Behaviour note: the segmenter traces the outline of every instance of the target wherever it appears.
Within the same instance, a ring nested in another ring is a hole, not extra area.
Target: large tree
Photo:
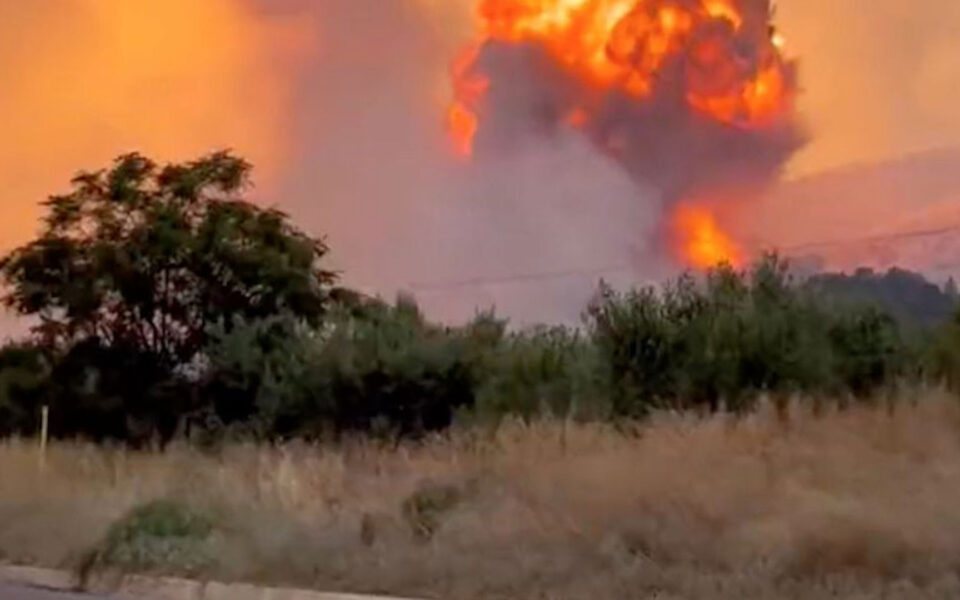
[[[48,343],[66,351],[82,342],[104,348],[128,350],[149,359],[160,372],[170,372],[195,360],[203,351],[211,325],[241,317],[248,320],[284,313],[316,325],[322,320],[335,274],[319,266],[328,249],[323,241],[296,229],[281,211],[261,208],[243,199],[249,186],[250,164],[226,151],[185,163],[160,166],[139,154],[122,155],[106,170],[79,173],[69,194],[51,197],[45,204],[47,212],[39,238],[0,258],[0,275],[7,285],[4,302],[18,313],[38,317],[37,333]]]

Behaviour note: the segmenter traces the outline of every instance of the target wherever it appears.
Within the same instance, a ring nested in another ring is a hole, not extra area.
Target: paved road
[[[93,596],[81,594],[64,593],[0,584],[0,600],[109,600],[105,597],[101,596]]]

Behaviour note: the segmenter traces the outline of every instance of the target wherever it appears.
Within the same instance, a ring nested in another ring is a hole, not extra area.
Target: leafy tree
[[[714,268],[699,280],[686,274],[659,290],[651,288],[622,293],[603,287],[588,311],[588,325],[595,348],[607,373],[614,415],[639,416],[657,407],[747,410],[761,394],[771,394],[778,404],[796,392],[818,393],[831,388],[864,397],[902,373],[907,351],[896,320],[881,310],[868,306],[834,306],[815,295],[817,288],[801,285],[790,276],[789,265],[774,253],[764,257],[746,274],[724,264]]]
[[[588,307],[586,317],[591,339],[599,353],[610,394],[611,409],[615,415],[637,417],[643,416],[672,397],[676,384],[678,350],[676,333],[665,317],[663,303],[656,289],[651,287],[619,292],[602,282],[598,294]]]
[[[892,316],[872,306],[867,306],[847,311],[839,316],[832,325],[830,332],[835,358],[834,372],[845,388],[858,398],[866,397],[883,385],[892,381],[901,373],[905,350],[897,322]]]
[[[295,228],[281,211],[259,207],[242,199],[249,186],[250,164],[226,151],[193,161],[161,167],[139,153],[119,157],[108,170],[81,173],[74,178],[72,191],[45,201],[47,212],[40,237],[0,258],[0,277],[6,282],[5,304],[22,315],[32,315],[40,321],[34,332],[46,348],[66,358],[87,392],[122,396],[128,404],[131,396],[167,383],[171,377],[184,375],[199,363],[213,324],[269,318],[282,312],[316,327],[323,319],[335,274],[318,266],[327,251],[325,243]],[[111,391],[99,390],[89,382],[109,382]],[[90,350],[84,357],[76,352],[80,347]]]
[[[814,392],[826,386],[831,366],[832,355],[827,334],[831,316],[826,308],[791,276],[789,264],[776,254],[767,254],[755,265],[750,274],[750,320],[746,342],[745,381],[752,390],[770,393],[779,398],[800,391]]]
[[[751,315],[749,311],[750,289],[742,274],[736,271],[729,265],[720,265],[707,273],[703,287],[692,291],[699,299],[691,305],[698,307],[697,311],[679,323],[682,353],[679,357],[681,372],[679,379],[678,400],[698,406],[706,406],[715,412],[723,401],[735,408],[739,408],[748,392],[743,367],[747,349],[745,345]]]
[[[472,407],[475,401],[476,373],[467,342],[461,332],[428,322],[413,299],[401,296],[394,305],[373,301],[336,322],[310,370],[312,379],[321,383],[312,401],[318,408],[310,412],[323,414],[324,410],[331,410],[331,422],[338,431],[372,432],[397,437],[419,437],[430,431],[442,430],[451,425],[457,410]]]
[[[136,153],[120,157],[108,171],[83,172],[74,179],[72,193],[51,197],[45,204],[48,211],[40,237],[0,259],[0,273],[11,289],[3,300],[20,314],[40,316],[40,334],[68,345],[82,339],[95,339],[106,346],[121,345],[149,354],[169,369],[192,361],[205,345],[210,324],[236,317],[261,318],[287,311],[315,325],[320,321],[334,274],[317,266],[327,249],[324,243],[292,227],[283,213],[250,204],[241,198],[249,183],[250,164],[224,151],[191,162],[163,167]]]

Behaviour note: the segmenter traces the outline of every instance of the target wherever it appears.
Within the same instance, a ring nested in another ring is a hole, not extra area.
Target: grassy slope
[[[214,457],[180,447],[164,455],[138,454],[67,444],[56,444],[41,475],[32,443],[13,441],[0,443],[0,554],[14,560],[54,565],[73,565],[104,536],[110,524],[132,507],[157,498],[171,498],[215,515],[218,526],[206,544],[214,559],[201,574],[212,577],[460,600],[487,598],[781,598],[864,597],[915,598],[960,597],[960,403],[930,392],[914,407],[905,402],[894,412],[863,408],[817,416],[796,412],[787,427],[767,413],[736,424],[719,417],[708,420],[663,416],[630,439],[600,426],[510,425],[493,434],[461,433],[417,447],[383,450],[363,443],[336,447],[228,447]]]

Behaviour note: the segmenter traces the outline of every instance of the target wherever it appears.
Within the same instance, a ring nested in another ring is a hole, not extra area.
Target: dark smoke
[[[615,87],[600,91],[557,62],[542,45],[532,43],[515,44],[491,40],[484,45],[472,74],[485,76],[492,82],[488,94],[476,109],[481,125],[477,140],[477,156],[504,152],[532,133],[547,141],[561,129],[570,128],[566,118],[576,108],[589,105],[591,117],[581,126],[584,134],[597,149],[613,158],[636,182],[656,188],[667,203],[682,199],[730,195],[755,197],[779,176],[784,164],[806,141],[791,108],[796,89],[796,66],[777,57],[770,39],[771,9],[766,0],[743,0],[744,24],[738,31],[723,21],[707,20],[696,28],[681,51],[668,58],[657,74],[652,95],[641,100]],[[790,103],[779,117],[763,124],[720,121],[694,109],[687,100],[688,93],[715,94],[728,91],[769,63],[780,67]],[[704,65],[693,51],[706,45],[721,49],[723,55],[731,57],[731,66]],[[686,0],[682,6],[697,7],[701,0]],[[645,4],[650,11],[661,3]],[[625,63],[641,58],[626,56]]]

